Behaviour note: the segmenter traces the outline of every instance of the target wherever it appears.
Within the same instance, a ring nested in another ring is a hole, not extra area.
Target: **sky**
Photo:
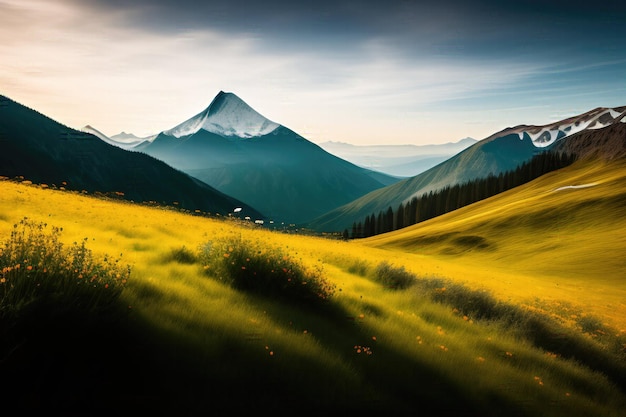
[[[596,108],[626,106],[626,7],[621,0],[589,1],[555,1],[437,0],[333,1],[241,0],[217,1],[179,0],[0,0],[0,93],[77,130],[88,124],[110,136],[124,131],[143,137],[171,128],[205,109],[220,91],[233,92],[262,115],[293,130],[313,142],[338,141],[360,145],[383,144],[430,144],[455,142],[468,136],[480,140],[504,128],[524,124],[546,124]]]

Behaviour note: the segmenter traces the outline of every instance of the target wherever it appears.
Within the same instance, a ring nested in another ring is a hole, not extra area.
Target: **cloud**
[[[472,133],[459,131],[477,118],[471,109],[491,109],[493,115],[500,114],[499,106],[542,108],[546,103],[545,92],[552,91],[556,101],[560,95],[593,91],[595,83],[583,77],[589,71],[613,72],[606,82],[613,80],[625,62],[618,59],[589,59],[588,51],[576,56],[575,43],[534,48],[535,35],[515,32],[522,27],[528,31],[538,28],[536,22],[507,20],[511,12],[489,2],[427,4],[412,1],[368,2],[319,2],[318,7],[302,7],[287,1],[251,2],[236,0],[232,3],[176,1],[24,0],[0,0],[0,84],[3,93],[74,127],[90,124],[110,135],[123,130],[144,136],[172,127],[205,108],[218,90],[233,91],[264,115],[317,141],[346,139],[350,135],[372,142],[391,133],[406,143],[428,127],[440,140],[452,140]],[[525,3],[515,6],[521,19],[538,15]],[[451,133],[433,132],[447,119]],[[529,42],[527,53],[520,54],[524,42]],[[546,23],[547,15],[538,20]]]

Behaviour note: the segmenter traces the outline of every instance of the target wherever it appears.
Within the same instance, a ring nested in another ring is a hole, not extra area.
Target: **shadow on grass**
[[[521,338],[529,341],[538,348],[567,359],[572,359],[593,370],[601,372],[622,390],[626,390],[626,362],[625,341],[617,335],[617,331],[606,328],[605,337],[602,343],[584,335],[585,327],[579,331],[564,326],[555,319],[548,316],[517,305],[499,301],[486,291],[471,290],[464,286],[436,278],[429,279],[416,279],[413,289],[437,302],[449,305],[457,310],[461,315],[465,315],[475,320],[499,322],[512,329]],[[600,321],[587,318],[588,322],[596,323]]]

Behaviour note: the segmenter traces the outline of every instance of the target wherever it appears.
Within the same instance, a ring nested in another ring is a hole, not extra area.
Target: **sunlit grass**
[[[457,301],[471,299],[472,291],[485,291],[485,310],[495,311],[489,300],[554,319],[556,331],[572,332],[610,353],[609,345],[620,338],[603,339],[595,327],[619,333],[615,311],[608,317],[590,301],[605,294],[604,303],[613,303],[624,290],[623,284],[610,277],[598,276],[595,281],[585,280],[584,270],[570,278],[568,272],[540,271],[550,262],[543,252],[526,264],[509,252],[524,247],[524,254],[531,257],[532,245],[561,244],[554,256],[577,253],[568,239],[534,242],[524,238],[525,221],[505,236],[497,233],[499,216],[467,211],[461,218],[448,217],[449,223],[428,222],[421,226],[363,241],[337,241],[243,227],[234,222],[187,215],[168,210],[109,201],[0,181],[0,236],[8,236],[13,224],[24,216],[63,228],[62,241],[68,243],[85,240],[94,253],[118,255],[132,267],[132,276],[120,297],[128,307],[138,352],[133,358],[150,358],[156,364],[148,374],[155,382],[155,405],[168,398],[187,401],[186,409],[203,410],[222,407],[299,410],[316,403],[321,409],[396,411],[423,411],[432,415],[461,410],[489,416],[506,414],[564,416],[591,415],[618,416],[626,402],[621,387],[615,387],[619,374],[609,376],[592,366],[537,346],[523,328],[496,316],[486,319]],[[327,309],[311,309],[260,294],[241,291],[207,274],[201,259],[202,248],[207,242],[226,241],[234,236],[259,247],[280,248],[277,252],[307,269],[319,267],[335,289]],[[451,232],[484,236],[496,249],[485,252],[467,250],[453,255],[448,248],[455,240],[446,238],[427,245],[415,243],[421,235],[440,235]],[[406,274],[416,277],[416,285],[387,285],[377,280],[377,269],[382,263],[402,271],[402,283]],[[530,188],[520,195],[529,199],[528,210],[549,207],[548,202],[534,199]],[[577,236],[578,229],[564,223],[559,231]],[[458,290],[459,297],[443,297],[442,287]],[[605,244],[586,241],[591,250],[601,250]],[[597,223],[594,227],[602,234],[612,227]],[[584,166],[582,178],[596,171]],[[514,259],[520,270],[505,268]],[[608,179],[620,177],[617,171],[605,175]],[[602,254],[597,262],[605,262],[610,254]],[[515,204],[512,197],[497,204]],[[611,265],[599,269],[614,272]],[[549,185],[534,184],[535,190]]]
[[[394,232],[366,239],[362,244],[411,254],[429,256],[428,264],[438,259],[441,274],[467,283],[476,288],[485,288],[502,298],[530,304],[536,297],[547,303],[554,301],[565,302],[582,307],[585,312],[601,317],[619,329],[626,330],[626,289],[623,284],[623,272],[626,267],[626,197],[624,186],[626,179],[626,167],[622,161],[606,165],[581,162],[565,170],[554,172],[523,186],[420,224]],[[488,248],[477,248],[458,239],[469,236],[479,236],[488,244]],[[592,187],[554,191],[560,186],[595,183]],[[407,262],[407,268],[416,265],[417,260]]]

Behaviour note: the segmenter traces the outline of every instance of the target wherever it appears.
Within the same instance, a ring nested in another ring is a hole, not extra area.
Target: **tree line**
[[[537,154],[514,169],[497,175],[491,174],[484,178],[470,180],[463,183],[452,185],[414,197],[409,201],[400,203],[395,212],[391,206],[384,210],[366,216],[364,220],[353,223],[351,233],[346,228],[343,233],[343,238],[363,238],[400,229],[438,216],[503,192],[531,181],[545,174],[571,165],[577,158],[574,154],[546,151]]]

